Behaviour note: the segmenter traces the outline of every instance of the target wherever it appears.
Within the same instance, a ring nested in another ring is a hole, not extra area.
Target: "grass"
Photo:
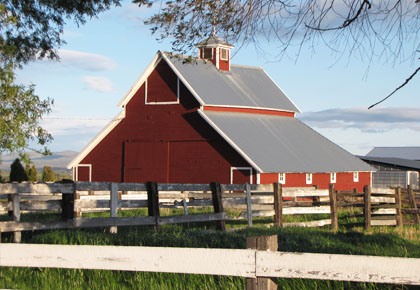
[[[265,227],[272,222],[272,218],[260,218],[255,220],[255,227],[238,229],[234,231],[216,232],[212,223],[183,225],[171,225],[161,226],[158,232],[149,227],[119,227],[117,235],[109,234],[107,228],[76,230],[64,230],[25,232],[22,235],[22,242],[27,243],[89,245],[159,246],[170,247],[235,248],[246,248],[246,238],[250,236],[269,235],[279,235],[279,251],[391,256],[420,258],[420,227],[408,226],[401,229],[390,227],[375,227],[367,232],[354,223],[361,221],[351,212],[340,213],[340,231],[332,232],[329,226],[318,228],[291,228]],[[0,271],[0,288],[27,289],[162,289],[245,289],[245,278],[203,275],[193,275],[112,271],[27,268],[10,268],[2,267]],[[278,279],[279,289],[416,289],[416,287],[367,283],[294,279]],[[235,220],[227,222],[228,228],[237,228],[245,225],[247,221]],[[119,212],[120,216],[145,215],[146,210]],[[182,210],[176,211],[164,209],[161,215],[182,214]],[[300,221],[311,217],[287,217],[288,221]],[[3,242],[10,242],[13,234],[2,234]],[[109,213],[96,213],[89,216],[107,216]],[[191,214],[200,213],[200,210],[190,210]],[[205,212],[212,212],[208,208]]]

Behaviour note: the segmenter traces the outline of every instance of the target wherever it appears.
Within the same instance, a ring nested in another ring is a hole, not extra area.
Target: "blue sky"
[[[264,54],[256,50],[252,44],[235,51],[232,63],[262,67],[303,112],[297,117],[337,144],[354,154],[364,155],[375,146],[420,146],[420,75],[387,101],[371,110],[367,110],[367,107],[384,97],[403,82],[413,71],[419,65],[420,61],[409,61],[395,64],[383,62],[369,64],[355,57],[338,59],[326,48],[321,45],[316,47],[314,51],[304,47],[298,59],[284,57],[280,62],[275,59],[276,48],[264,45]],[[54,62],[45,60],[30,64],[18,73],[17,82],[36,85],[36,92],[39,96],[53,98],[55,103],[52,113],[42,121],[43,126],[53,134],[54,140],[49,147],[53,151],[71,150],[80,151],[120,110],[117,104],[134,83],[154,56],[157,50],[172,51],[169,42],[157,42],[141,21],[151,12],[145,8],[139,8],[127,2],[121,7],[114,8],[107,12],[79,27],[69,22],[62,37],[68,43],[59,49],[61,62]],[[288,55],[293,56],[296,52],[291,50]]]

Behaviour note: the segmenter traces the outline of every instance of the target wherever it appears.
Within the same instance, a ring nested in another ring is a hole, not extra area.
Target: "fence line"
[[[29,244],[1,244],[0,259],[0,266],[11,267],[35,267],[93,269],[135,271],[180,273],[237,276],[250,278],[271,277],[334,280],[415,285],[420,285],[420,278],[418,274],[420,267],[420,259],[370,256],[326,254],[274,252],[245,249],[220,249],[186,248],[140,247],[120,246],[51,245]]]

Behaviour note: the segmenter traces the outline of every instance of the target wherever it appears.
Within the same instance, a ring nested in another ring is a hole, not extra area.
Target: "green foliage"
[[[20,161],[21,160],[17,158],[11,165],[10,178],[9,178],[11,183],[15,181],[20,182],[29,180],[25,170],[22,165]]]
[[[45,182],[55,181],[55,175],[53,169],[49,166],[44,166],[43,168],[42,175],[41,181]]]
[[[29,163],[26,163],[25,171],[28,177],[28,180],[33,182],[37,182],[38,180],[38,173],[36,168],[34,164],[33,163],[32,168]]]

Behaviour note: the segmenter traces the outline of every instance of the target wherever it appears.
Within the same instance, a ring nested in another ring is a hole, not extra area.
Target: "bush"
[[[14,182],[15,181],[20,182],[29,180],[28,179],[28,177],[21,163],[19,158],[16,158],[14,162],[11,165],[10,178],[10,182]]]
[[[31,168],[29,164],[26,164],[26,171],[25,169],[29,181],[37,182],[38,180],[38,173],[36,168],[33,164]]]
[[[42,177],[42,181],[44,182],[55,181],[55,176],[54,172],[50,166],[44,166],[43,168]]]

